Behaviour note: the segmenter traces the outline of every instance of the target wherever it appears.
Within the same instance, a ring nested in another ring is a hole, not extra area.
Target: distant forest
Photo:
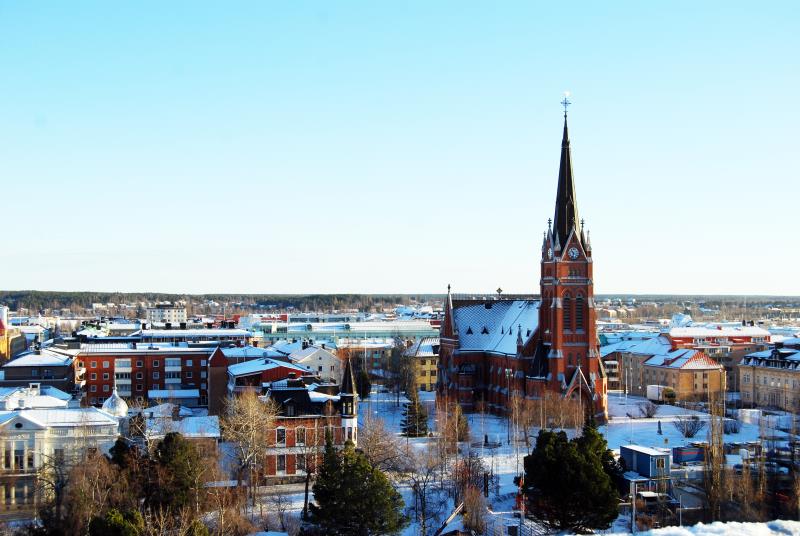
[[[240,294],[188,294],[81,292],[41,291],[0,291],[0,304],[7,305],[13,310],[25,308],[34,313],[48,309],[90,309],[93,303],[138,304],[142,302],[177,301],[183,300],[196,306],[212,301],[236,309],[246,310],[305,311],[324,311],[349,309],[372,310],[399,305],[443,300],[446,295],[440,294]],[[719,307],[745,303],[749,306],[800,307],[800,298],[789,296],[696,295],[655,295],[617,294],[613,295],[597,295],[596,299],[600,301],[608,298],[627,300],[633,298],[638,302],[650,302],[701,305],[708,307]]]
[[[24,308],[34,311],[49,309],[78,308],[89,309],[93,303],[136,304],[143,302],[183,301],[197,305],[211,301],[237,308],[248,309],[314,311],[328,310],[357,309],[364,310],[442,299],[443,295],[423,294],[319,294],[298,295],[278,294],[200,294],[130,293],[80,292],[40,291],[0,291],[0,304],[7,305],[13,310]]]

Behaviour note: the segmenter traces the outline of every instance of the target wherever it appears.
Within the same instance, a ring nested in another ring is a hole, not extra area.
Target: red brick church
[[[506,412],[511,395],[535,400],[549,392],[580,401],[600,421],[607,419],[607,397],[606,376],[598,351],[593,294],[593,267],[591,243],[579,217],[572,167],[566,114],[565,112],[560,164],[554,217],[548,223],[541,250],[540,296],[476,295],[453,295],[448,291],[441,333],[438,396],[458,401],[469,411],[483,400],[493,412]]]

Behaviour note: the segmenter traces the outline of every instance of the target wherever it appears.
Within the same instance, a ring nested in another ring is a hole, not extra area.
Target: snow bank
[[[764,523],[716,522],[707,525],[702,523],[688,527],[669,527],[636,533],[642,536],[716,536],[720,535],[731,536],[759,536],[782,535],[795,535],[800,534],[800,522],[778,520]],[[626,533],[615,533],[620,536]]]

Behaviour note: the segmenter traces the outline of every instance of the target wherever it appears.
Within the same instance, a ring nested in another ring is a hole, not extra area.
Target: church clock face
[[[577,248],[573,247],[568,250],[568,254],[570,258],[574,260],[578,258],[579,254],[579,252]]]
[[[553,255],[553,251],[552,248],[548,248],[547,253],[547,255],[548,259],[552,259]]]

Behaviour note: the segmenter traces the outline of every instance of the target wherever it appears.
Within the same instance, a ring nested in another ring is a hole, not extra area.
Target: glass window
[[[286,430],[283,428],[278,428],[276,432],[277,432],[276,437],[276,444],[281,445],[285,444],[286,440]]]
[[[159,360],[153,360],[152,365],[154,367],[159,367],[160,365],[160,364]]]
[[[155,379],[159,379],[160,377],[160,375],[158,371],[154,371],[152,374],[152,378]]]
[[[295,429],[296,437],[296,444],[299,445],[304,445],[305,443],[305,428],[301,427],[299,427]]]
[[[284,455],[278,455],[277,458],[277,471],[280,472],[285,472],[286,470],[286,456]]]
[[[110,362],[108,361],[103,361],[103,368],[109,368],[110,364]]]
[[[193,365],[193,363],[191,359],[185,361],[185,366],[190,367],[194,366]]]
[[[90,375],[90,379],[92,380],[96,380],[97,378],[97,374],[95,373],[91,373]]]

